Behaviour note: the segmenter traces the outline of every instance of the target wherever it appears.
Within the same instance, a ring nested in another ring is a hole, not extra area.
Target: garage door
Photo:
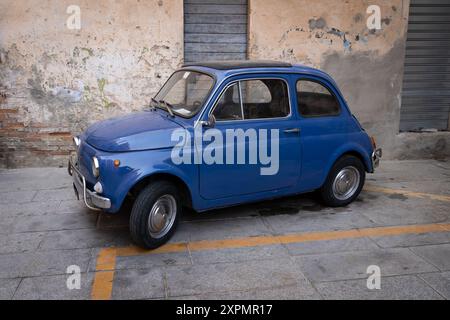
[[[411,0],[407,38],[401,113],[400,131],[411,131],[432,128],[446,131],[449,127],[450,95],[450,0]]]
[[[225,1],[215,0],[184,0],[184,58],[185,62],[194,62],[212,60],[238,60],[245,59],[247,55],[247,0],[229,0]]]

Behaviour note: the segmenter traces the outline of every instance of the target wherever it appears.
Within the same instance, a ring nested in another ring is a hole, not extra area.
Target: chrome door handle
[[[287,129],[283,130],[283,132],[288,133],[300,133],[301,129],[300,131],[300,128],[290,128],[292,129]]]

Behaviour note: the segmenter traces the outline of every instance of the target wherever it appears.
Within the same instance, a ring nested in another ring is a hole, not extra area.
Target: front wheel
[[[352,202],[359,194],[364,184],[365,178],[365,171],[364,166],[360,159],[351,155],[347,155],[338,160],[331,169],[327,178],[320,190],[320,194],[326,205],[334,207],[344,206]]]
[[[140,192],[133,206],[130,218],[130,230],[132,238],[137,244],[146,248],[153,249],[158,247],[168,241],[175,231],[181,211],[181,200],[177,188],[169,182],[165,181],[157,181],[150,184]]]

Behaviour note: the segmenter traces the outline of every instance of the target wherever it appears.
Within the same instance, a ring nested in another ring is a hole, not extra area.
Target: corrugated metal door
[[[400,131],[409,131],[433,128],[441,130],[449,130],[450,94],[450,0],[411,0],[407,38],[401,112]]]
[[[184,58],[185,62],[194,62],[212,60],[236,60],[245,59],[247,55],[247,0],[184,0]]]

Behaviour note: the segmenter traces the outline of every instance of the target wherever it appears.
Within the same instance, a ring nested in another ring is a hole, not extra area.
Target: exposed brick
[[[18,113],[18,109],[14,109],[0,108],[0,114],[1,114],[4,113],[2,114]]]
[[[71,132],[50,132],[49,135],[52,136],[56,136],[67,137],[71,138],[72,136]]]

